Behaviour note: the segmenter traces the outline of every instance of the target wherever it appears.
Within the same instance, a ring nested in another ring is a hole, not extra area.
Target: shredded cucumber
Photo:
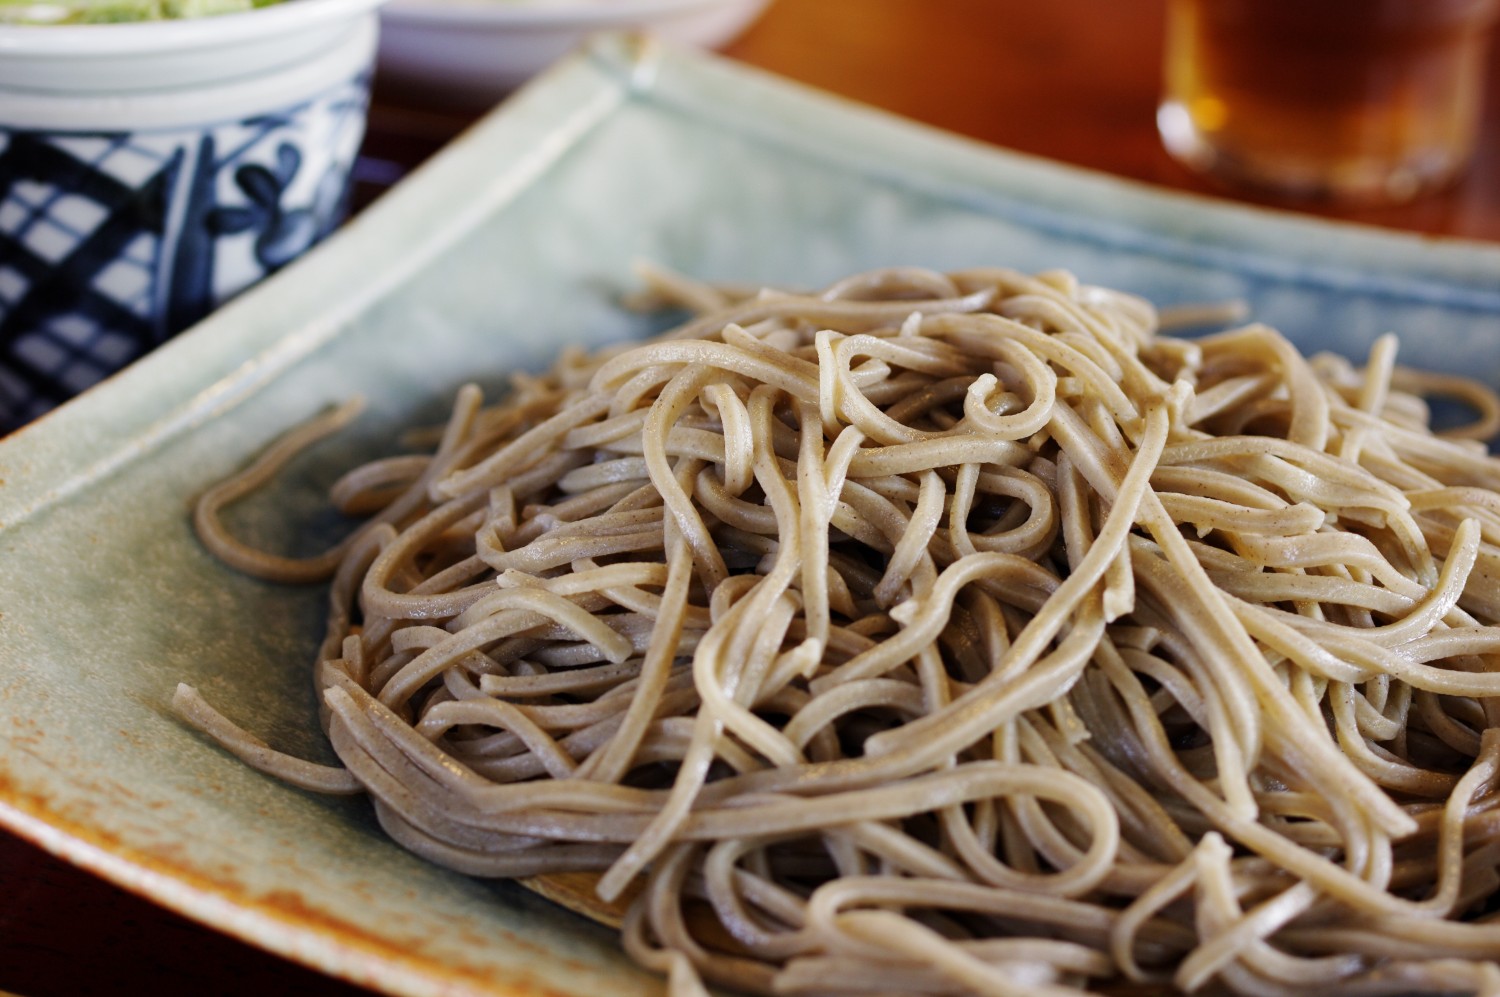
[[[110,23],[203,17],[244,11],[272,4],[278,0],[0,0],[0,24],[21,24],[44,25]]]

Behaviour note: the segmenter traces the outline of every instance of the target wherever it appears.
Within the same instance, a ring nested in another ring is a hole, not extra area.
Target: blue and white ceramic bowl
[[[14,429],[112,373],[309,248],[343,219],[353,161],[363,135],[380,0],[289,0],[276,6],[197,20],[73,26],[0,26],[0,433]]]

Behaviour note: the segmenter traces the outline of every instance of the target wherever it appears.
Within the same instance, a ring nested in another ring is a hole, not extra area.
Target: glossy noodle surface
[[[314,670],[339,768],[314,765],[274,752],[182,686],[178,709],[249,762],[315,791],[369,793],[385,830],[414,852],[471,875],[507,877],[594,872],[600,898],[621,904],[625,948],[687,995],[706,982],[762,994],[1060,994],[1137,982],[1258,994],[1500,993],[1500,795],[1500,464],[1483,449],[1500,410],[1489,393],[1398,367],[1389,336],[1358,366],[1333,356],[1304,357],[1273,328],[1252,324],[1189,339],[1164,335],[1148,302],[1052,273],[983,268],[950,274],[900,268],[855,275],[815,293],[749,292],[654,274],[654,295],[698,314],[663,337],[594,354],[570,353],[490,406],[466,387],[430,455],[397,455],[346,474],[332,500],[366,523],[329,555],[300,562],[247,548],[227,533],[217,514],[299,449],[354,415],[349,406],[301,430],[198,503],[199,535],[230,564],[291,583],[332,576],[329,630]],[[1429,427],[1430,394],[1453,396],[1474,411],[1474,423],[1439,435]]]

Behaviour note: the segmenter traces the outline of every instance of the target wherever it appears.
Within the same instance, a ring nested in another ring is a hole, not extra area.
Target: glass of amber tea
[[[1165,61],[1165,91],[1157,123],[1167,150],[1190,167],[1236,186],[1287,198],[1374,204],[1407,201],[1458,176],[1472,155],[1480,119],[1489,36],[1500,0],[1169,0]]]

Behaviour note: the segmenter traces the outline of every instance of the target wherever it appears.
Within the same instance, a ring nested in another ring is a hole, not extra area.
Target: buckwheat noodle
[[[655,296],[700,313],[663,337],[590,355],[571,350],[543,377],[521,377],[495,407],[465,387],[432,455],[391,457],[350,472],[332,492],[341,510],[374,517],[333,553],[304,562],[254,551],[229,536],[217,513],[353,411],[342,407],[201,500],[195,520],[206,545],[236,567],[287,582],[332,575],[329,630],[315,666],[325,726],[342,766],[313,765],[272,750],[180,686],[178,709],[249,763],[315,791],[367,793],[394,840],[463,873],[506,878],[592,870],[602,899],[625,903],[624,947],[684,995],[709,982],[753,993],[1053,995],[1142,983],[1258,995],[1500,992],[1500,464],[1474,439],[1495,431],[1500,405],[1481,388],[1396,367],[1394,338],[1379,339],[1365,366],[1301,354],[1273,328],[1252,324],[1190,340],[1162,335],[1148,303],[1056,273],[901,269],[861,273],[810,295],[709,286],[656,272]],[[1423,395],[1450,394],[1478,411],[1475,425],[1434,433]]]

